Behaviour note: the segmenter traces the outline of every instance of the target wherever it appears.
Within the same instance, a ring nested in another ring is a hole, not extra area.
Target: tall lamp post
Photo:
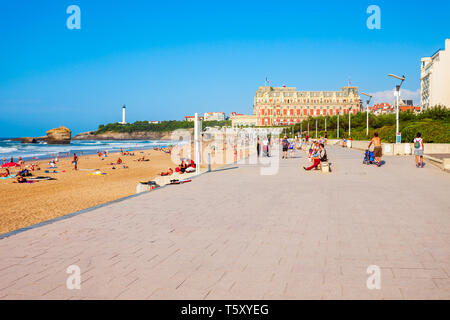
[[[405,76],[400,77],[393,74],[389,74],[388,76],[401,80],[400,85],[397,85],[396,88],[396,143],[401,143],[401,138],[399,142],[398,136],[399,138],[399,102],[400,90],[401,86],[405,80]]]
[[[337,111],[337,137],[339,140],[339,111]]]
[[[318,136],[318,132],[317,121],[317,117],[316,119],[316,132],[315,136],[317,137],[315,137],[317,140]]]
[[[360,93],[368,97],[369,97],[366,104],[366,136],[368,136],[369,132],[369,107],[370,101],[372,97],[373,96],[362,92]]]
[[[351,136],[351,112],[352,108],[350,105],[349,110],[349,140]]]

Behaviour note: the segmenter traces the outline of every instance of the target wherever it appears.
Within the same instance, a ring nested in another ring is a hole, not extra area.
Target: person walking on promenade
[[[374,136],[369,144],[368,149],[373,143],[374,147],[374,151],[373,153],[374,155],[375,161],[377,161],[377,166],[380,167],[381,165],[382,149],[381,140],[379,137],[377,131],[376,133],[375,131]]]
[[[419,157],[420,159],[420,167],[423,168],[423,163],[424,147],[423,140],[421,137],[421,133],[417,133],[416,137],[413,142],[414,142],[414,152],[416,164],[416,167],[419,168]]]
[[[287,159],[287,155],[289,146],[289,142],[286,135],[285,135],[283,139],[282,140],[282,159]]]
[[[256,144],[257,151],[257,155],[258,159],[260,157],[260,153],[261,145],[260,137],[258,135],[257,140],[257,146]]]

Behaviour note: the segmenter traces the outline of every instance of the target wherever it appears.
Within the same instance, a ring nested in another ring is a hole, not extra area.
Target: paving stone
[[[34,229],[0,240],[0,299],[450,299],[450,223],[448,191],[450,187],[448,176],[431,165],[417,171],[412,157],[385,157],[386,164],[380,168],[362,165],[361,151],[330,147],[328,153],[333,163],[333,172],[329,175],[301,170],[307,162],[302,153],[297,152],[298,158],[280,161],[278,174],[271,176],[260,175],[260,165],[238,164],[230,169],[201,175],[188,184],[172,188],[171,186],[118,203],[113,203],[83,214]],[[367,290],[367,268],[370,264],[381,267],[381,290]],[[66,268],[76,264],[81,270],[81,290],[68,290]],[[421,186],[421,201],[417,201],[411,186]]]

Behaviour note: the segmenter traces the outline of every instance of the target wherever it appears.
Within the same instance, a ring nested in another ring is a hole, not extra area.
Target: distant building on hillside
[[[246,115],[242,114],[232,113],[230,117],[232,124],[233,127],[250,127],[257,126],[257,119],[256,115]]]
[[[205,113],[204,114],[204,121],[224,121],[225,119],[225,113],[223,112],[207,112]]]
[[[406,106],[399,105],[400,112],[409,112],[420,113],[421,111],[421,107],[419,106],[410,106],[406,105]]]
[[[148,121],[149,124],[158,124],[162,122],[159,121]]]
[[[422,109],[424,110],[437,105],[443,105],[450,109],[450,92],[449,88],[450,78],[450,39],[445,39],[445,48],[438,51],[430,57],[425,57],[421,59],[421,101]]]
[[[371,107],[369,105],[369,112],[370,112],[376,115],[384,114],[388,114],[395,113],[396,109],[395,105],[391,105],[388,103],[384,102],[384,103],[375,104],[375,105]],[[412,112],[417,113],[421,112],[421,107],[419,106],[414,106],[412,100],[400,100],[399,105],[399,111],[402,112]]]
[[[380,103],[376,104],[371,107],[369,105],[369,112],[370,112],[377,115],[384,114],[386,114],[394,112],[394,107],[389,104],[390,103],[385,102],[384,103]]]
[[[194,122],[195,118],[195,116],[186,116],[185,115],[184,120],[190,122]],[[199,120],[203,120],[204,118],[205,117],[199,116]]]
[[[338,91],[299,91],[294,87],[275,87],[265,86],[259,88],[254,97],[254,114],[257,119],[257,126],[264,126],[292,125],[306,119],[310,116],[332,116],[338,113],[341,115],[351,113],[355,114],[362,110],[362,102],[359,95],[358,87],[350,86],[343,87]]]
[[[414,104],[413,100],[405,99],[407,100],[403,99],[400,99],[399,106],[414,106]]]

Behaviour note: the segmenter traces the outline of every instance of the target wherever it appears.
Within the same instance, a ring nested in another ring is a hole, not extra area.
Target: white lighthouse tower
[[[122,122],[119,123],[123,124],[127,124],[126,119],[126,107],[127,106],[123,105],[122,112]]]

